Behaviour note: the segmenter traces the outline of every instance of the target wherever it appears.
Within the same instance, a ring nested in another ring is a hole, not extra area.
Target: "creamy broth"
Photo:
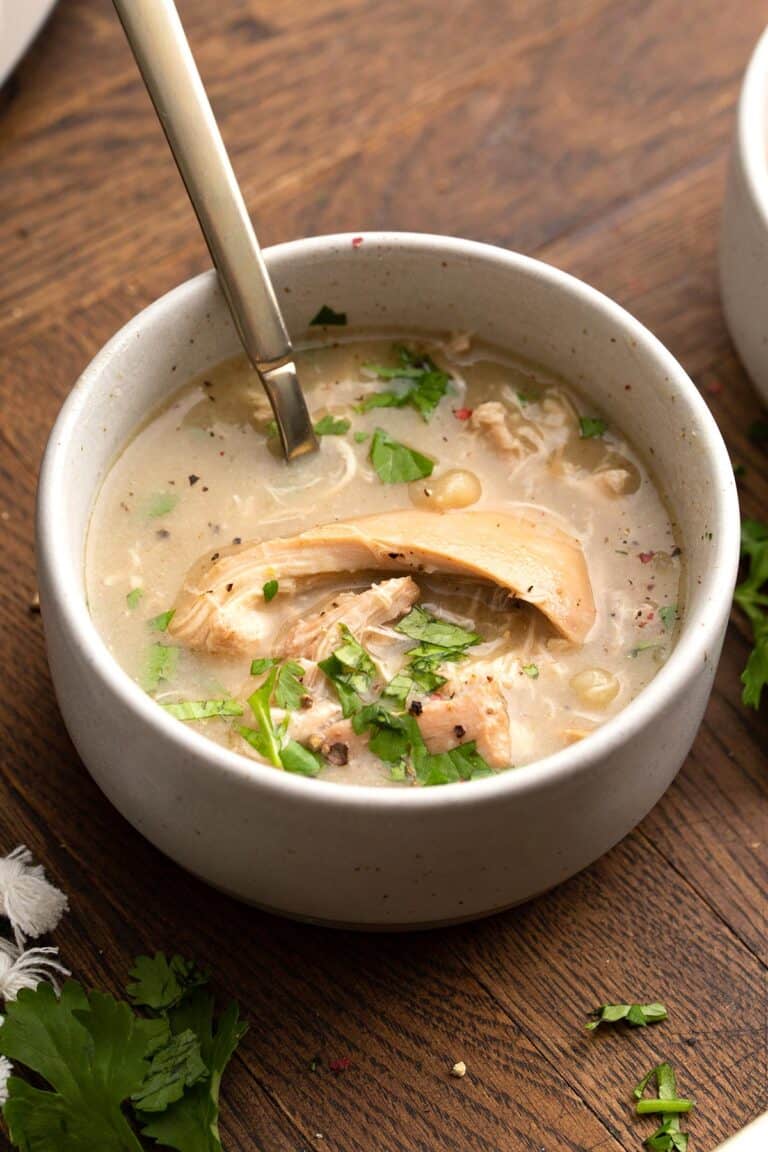
[[[206,736],[244,755],[330,781],[398,786],[466,779],[529,763],[581,739],[625,706],[654,676],[673,646],[681,610],[681,555],[667,508],[640,458],[615,427],[566,384],[545,372],[459,337],[446,341],[404,340],[405,358],[390,341],[353,339],[307,348],[297,356],[300,376],[321,435],[319,453],[287,465],[281,458],[266,400],[255,374],[238,358],[185,385],[141,429],[110,470],[95,505],[87,543],[86,576],[90,611],[114,658],[161,705],[194,704],[170,709]],[[382,563],[323,573],[310,567],[304,576],[282,576],[271,549],[251,542],[292,538],[313,528],[394,512],[371,523],[379,534],[413,525],[419,548],[433,528],[468,545],[475,531],[493,565],[498,551],[513,549],[516,524],[535,540],[569,541],[569,558],[582,553],[595,610],[564,581],[571,612],[525,601],[538,595],[532,584],[515,589],[456,566],[455,547],[445,548],[445,573],[386,551]],[[236,580],[213,587],[228,565],[258,583],[237,601]],[[229,614],[214,626],[208,616],[195,632],[215,593]],[[248,699],[262,687],[273,709],[264,718]],[[435,461],[431,475],[403,479],[426,460]],[[390,393],[381,407],[359,408],[374,393]],[[420,638],[427,651],[420,664],[414,654]],[[264,682],[270,677],[282,686],[277,696]],[[270,727],[271,756],[265,750],[265,725]],[[273,556],[264,570],[255,561]]]

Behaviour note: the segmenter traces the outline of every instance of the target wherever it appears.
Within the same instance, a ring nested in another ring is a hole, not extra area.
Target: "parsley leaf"
[[[281,751],[281,759],[282,765],[285,770],[293,773],[311,777],[317,776],[322,766],[320,761],[314,753],[296,741],[290,739]]]
[[[602,418],[585,416],[579,418],[580,438],[593,438],[602,437],[607,430],[607,424]]]
[[[407,483],[413,480],[431,475],[435,462],[417,451],[395,440],[383,428],[376,428],[371,444],[370,459],[382,483]]]
[[[202,1061],[210,1073],[208,1080],[188,1088],[177,1102],[173,1103],[160,1115],[138,1112],[139,1119],[143,1122],[142,1135],[155,1139],[160,1145],[182,1152],[221,1152],[218,1122],[220,1085],[223,1073],[247,1027],[240,1022],[237,1006],[231,1003],[222,1014],[214,1032],[213,1011],[213,996],[202,988],[196,988],[175,1007],[169,1011],[168,1018],[172,1033],[177,1037],[189,1030],[197,1037]]]
[[[343,312],[337,312],[328,305],[323,305],[314,317],[309,323],[309,326],[347,326],[347,314]]]
[[[534,663],[529,663],[522,666],[522,672],[528,677],[532,679],[538,679],[540,673],[538,666]]]
[[[358,711],[362,705],[360,696],[368,691],[376,673],[376,667],[373,661],[345,624],[340,623],[338,627],[343,641],[339,647],[333,650],[330,656],[318,662],[318,666],[332,682],[338,694],[344,716],[348,717]]]
[[[163,632],[166,631],[175,614],[175,609],[170,609],[156,616],[148,621],[148,626],[151,630]]]
[[[642,1112],[649,1111],[655,1105],[654,1110],[671,1112],[664,1119],[658,1129],[643,1142],[653,1152],[686,1152],[688,1145],[688,1134],[680,1130],[680,1113],[690,1110],[693,1102],[677,1100],[677,1091],[675,1071],[669,1063],[665,1062],[652,1068],[635,1087],[633,1095],[637,1102],[636,1109]],[[657,1100],[643,1100],[643,1093],[654,1078],[657,1084],[658,1096]]]
[[[279,588],[279,583],[276,579],[272,579],[263,584],[263,595],[265,602],[269,603],[277,595]]]
[[[275,665],[275,661],[273,658],[257,658],[252,661],[250,669],[250,675],[255,676],[259,676]]]
[[[186,1089],[208,1078],[208,1070],[202,1060],[199,1041],[191,1030],[187,1029],[169,1040],[152,1055],[148,1072],[139,1090],[131,1094],[131,1101],[135,1108],[143,1112],[162,1112],[172,1103],[180,1099]]]
[[[479,643],[481,639],[479,635],[450,622],[436,618],[417,605],[395,626],[395,630],[411,638],[442,648],[464,648]]]
[[[178,648],[157,643],[153,643],[150,647],[146,666],[142,681],[142,686],[146,692],[152,692],[157,689],[161,681],[167,681],[171,680],[176,671],[179,652]]]
[[[448,374],[438,369],[429,356],[420,356],[403,347],[396,348],[400,363],[398,367],[391,368],[370,364],[364,366],[375,373],[379,379],[403,382],[405,386],[400,389],[372,393],[364,398],[358,407],[358,411],[365,412],[372,408],[413,406],[427,422],[445,394],[451,378]]]
[[[210,699],[212,700],[186,701],[160,704],[164,710],[177,719],[184,721],[195,721],[218,717],[242,716],[243,708],[235,701],[230,699]]]
[[[649,1004],[605,1004],[595,1010],[592,1014],[596,1018],[586,1025],[587,1030],[594,1030],[604,1023],[610,1024],[623,1021],[632,1026],[643,1026],[667,1019],[668,1014],[664,1005],[659,1002]]]
[[[144,594],[144,589],[140,587],[135,587],[126,596],[127,607],[132,611],[136,609]]]
[[[659,610],[659,615],[665,631],[670,631],[679,618],[679,611],[677,605],[664,605]]]
[[[177,494],[166,492],[160,492],[149,497],[145,505],[145,515],[149,518],[158,518],[167,515],[174,509],[178,502],[179,498]]]
[[[261,686],[248,697],[248,703],[256,719],[258,725],[256,729],[240,726],[237,730],[262,756],[276,767],[281,767],[279,741],[273,725],[270,709],[270,703],[277,679],[278,669],[273,667]]]
[[[126,993],[135,1005],[145,1007],[157,1013],[176,1006],[191,989],[207,982],[207,976],[197,968],[194,963],[175,954],[169,962],[163,952],[158,952],[152,957],[141,955],[135,959],[134,966],[129,974],[134,981],[126,986]]]
[[[742,701],[747,706],[759,709],[763,687],[768,683],[768,591],[765,587],[768,582],[768,525],[752,520],[742,522],[741,541],[742,557],[749,559],[749,568],[745,580],[737,586],[734,596],[735,603],[743,610],[751,623],[753,635],[753,648],[741,676],[743,686]]]
[[[141,1089],[147,1075],[146,1053],[157,1046],[158,1032],[164,1029],[163,1022],[138,1019],[127,1005],[97,991],[87,995],[78,983],[67,981],[59,999],[51,985],[42,981],[35,990],[23,989],[15,1000],[6,1004],[6,1018],[0,1030],[0,1053],[40,1076],[51,1089],[33,1087],[15,1075],[8,1080],[8,1099],[3,1111],[13,1142],[28,1152],[86,1152],[98,1147],[99,1152],[141,1152],[141,1146],[121,1109],[122,1102]]]
[[[286,710],[294,711],[299,708],[306,694],[303,684],[305,669],[299,662],[289,660],[279,666],[275,686],[275,702],[277,706]]]
[[[351,425],[350,420],[345,418],[337,418],[330,414],[327,414],[314,424],[314,431],[319,436],[324,436],[328,435],[337,436],[346,434]]]

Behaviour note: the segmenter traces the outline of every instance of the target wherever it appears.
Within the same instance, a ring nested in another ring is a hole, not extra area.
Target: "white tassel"
[[[8,1090],[7,1083],[8,1079],[12,1073],[12,1066],[5,1056],[0,1056],[0,1108],[8,1101]]]
[[[43,867],[34,864],[32,854],[22,845],[0,860],[0,916],[6,916],[10,921],[17,944],[21,949],[27,937],[36,938],[55,929],[68,906],[67,897],[46,879]]]
[[[58,990],[56,978],[57,974],[65,976],[70,972],[58,961],[58,949],[53,947],[37,948],[22,951],[10,942],[0,938],[0,1000],[14,1000],[22,988],[34,989],[41,981],[48,981]]]

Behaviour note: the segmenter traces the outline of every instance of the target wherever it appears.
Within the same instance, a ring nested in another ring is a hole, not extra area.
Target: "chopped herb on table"
[[[100,992],[87,992],[78,982],[66,981],[59,998],[50,983],[42,982],[34,989],[21,989],[16,1000],[7,1002],[0,1032],[0,1054],[12,1060],[18,1073],[32,1074],[33,1082],[16,1073],[9,1078],[3,1114],[13,1143],[25,1152],[138,1152],[150,1146],[141,1137],[180,1152],[222,1152],[219,1130],[219,1096],[223,1073],[246,1029],[233,1002],[214,1022],[214,997],[204,986],[206,978],[187,961],[158,953],[154,958],[138,957],[127,992],[134,1005]]]
[[[579,418],[580,437],[584,439],[602,437],[607,430],[607,424],[602,418],[585,416]]]
[[[653,1152],[687,1152],[689,1135],[681,1130],[680,1117],[690,1111],[695,1106],[692,1100],[678,1098],[675,1071],[667,1061],[652,1068],[633,1090],[637,1114],[661,1114],[665,1117],[655,1132],[644,1140],[645,1146]],[[644,1097],[645,1091],[655,1079],[658,1095],[655,1099]]]
[[[359,403],[358,410],[362,412],[375,408],[411,406],[419,412],[424,420],[428,421],[447,390],[451,377],[436,366],[429,356],[417,354],[400,345],[395,349],[399,362],[395,368],[371,364],[364,365],[368,370],[374,372],[379,379],[401,384],[400,388],[370,393]]]
[[[370,459],[382,483],[405,483],[431,475],[435,462],[426,456],[394,439],[383,428],[377,428],[374,433],[370,451]]]
[[[753,636],[753,647],[741,676],[743,686],[742,701],[747,706],[759,708],[763,689],[768,683],[768,587],[768,526],[754,520],[746,520],[742,523],[741,538],[742,557],[748,560],[749,566],[746,578],[735,590],[734,600],[750,620]]]
[[[649,1004],[605,1004],[595,1010],[592,1014],[595,1018],[584,1026],[589,1030],[595,1030],[602,1024],[611,1024],[623,1022],[631,1026],[640,1027],[667,1019],[668,1014],[664,1005],[659,1002]]]
[[[347,326],[347,314],[344,312],[337,312],[331,307],[327,305],[323,305],[314,317],[309,323],[309,326]]]

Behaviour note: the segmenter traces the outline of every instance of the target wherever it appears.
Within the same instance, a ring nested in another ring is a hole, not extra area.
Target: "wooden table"
[[[117,990],[134,953],[162,948],[192,955],[213,971],[219,991],[239,998],[252,1024],[225,1086],[224,1142],[228,1151],[461,1152],[639,1151],[651,1124],[633,1121],[629,1095],[637,1078],[660,1056],[674,1061],[682,1091],[697,1097],[690,1152],[705,1152],[767,1106],[768,706],[758,716],[742,707],[738,677],[749,649],[744,619],[733,621],[706,721],[677,782],[637,831],[591,868],[532,904],[476,925],[413,936],[367,936],[319,930],[259,914],[211,891],[162,857],[114,812],[88,777],[63,730],[49,681],[40,622],[28,609],[35,590],[32,521],[36,471],[47,432],[73,381],[105,339],[148,301],[208,265],[208,257],[108,0],[63,0],[2,98],[0,109],[0,642],[2,646],[0,851],[24,840],[71,896],[71,912],[55,937],[72,972],[87,982]],[[725,155],[741,73],[767,14],[760,0],[293,0],[182,0],[180,6],[263,243],[317,233],[368,228],[416,229],[473,237],[535,254],[588,280],[627,306],[667,344],[700,386],[745,474],[740,482],[745,514],[766,516],[768,459],[746,430],[762,413],[723,327],[716,281],[716,244]],[[657,1028],[590,1036],[582,1025],[593,1004],[628,998],[663,998],[672,1018]],[[461,1081],[448,1073],[460,1058],[469,1070]],[[335,1076],[328,1062],[344,1058],[350,1066]]]

